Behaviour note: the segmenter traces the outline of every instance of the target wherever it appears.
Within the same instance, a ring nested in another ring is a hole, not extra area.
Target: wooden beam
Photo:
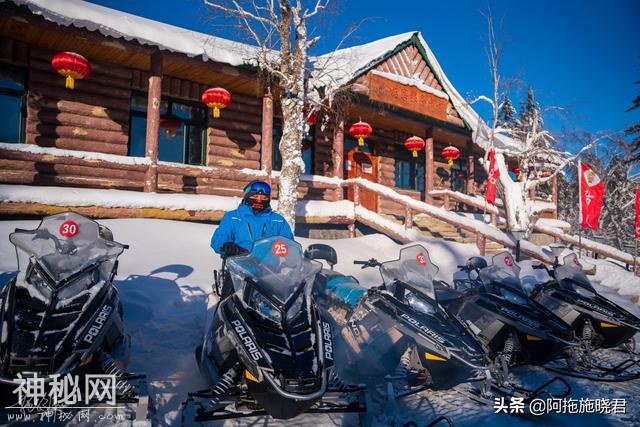
[[[144,189],[145,192],[157,192],[157,174],[159,127],[160,115],[162,73],[162,54],[157,50],[151,57],[151,74],[149,78],[148,99],[146,127],[146,157],[150,159],[151,163],[145,176]]]
[[[558,208],[558,192],[557,175],[551,179],[552,201],[555,206],[555,210],[553,212],[553,218],[557,220]]]
[[[261,149],[261,168],[267,175],[267,181],[271,181],[272,164],[273,134],[273,96],[269,87],[267,88],[263,96],[262,109]]]
[[[468,139],[467,144],[467,189],[466,194],[475,194],[475,160],[473,152],[473,143],[471,139]]]

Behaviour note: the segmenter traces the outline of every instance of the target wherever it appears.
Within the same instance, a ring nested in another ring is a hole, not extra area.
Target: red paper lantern
[[[176,117],[170,114],[166,114],[161,117],[159,124],[160,128],[163,129],[164,133],[166,137],[171,138],[175,137],[178,129],[182,126],[182,121]]]
[[[517,166],[516,166],[512,168],[512,172],[516,175],[517,181],[520,181],[521,177],[521,168]]]
[[[311,111],[311,113],[309,113],[305,110],[303,110],[303,114],[306,119],[306,124],[310,127],[316,124],[317,122],[317,114],[315,110]]]
[[[412,152],[412,157],[418,157],[418,151],[423,150],[425,146],[425,141],[421,138],[417,136],[413,136],[406,139],[404,143],[404,147]]]
[[[66,82],[65,85],[67,89],[74,89],[74,80],[86,78],[90,74],[91,70],[90,64],[82,55],[72,52],[60,52],[53,57],[51,63],[53,68],[60,74],[66,78]]]
[[[548,171],[543,171],[539,173],[539,177],[542,178],[547,178],[552,174]]]
[[[349,133],[352,137],[357,139],[359,147],[364,145],[364,139],[370,136],[372,132],[372,128],[369,124],[365,122],[360,121],[351,125],[349,129]]]
[[[213,118],[219,118],[220,114],[220,109],[225,108],[230,104],[231,100],[231,96],[229,92],[223,88],[211,88],[204,91],[202,95],[202,101],[208,107],[213,109]]]
[[[461,181],[466,179],[466,173],[462,171],[457,174],[457,178]]]
[[[460,153],[459,149],[453,146],[448,146],[443,149],[441,153],[442,157],[447,160],[447,162],[450,167],[453,165],[453,161],[459,158],[460,157]]]

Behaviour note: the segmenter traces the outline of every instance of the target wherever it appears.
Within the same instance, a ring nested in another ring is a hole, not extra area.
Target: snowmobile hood
[[[233,257],[227,260],[227,267],[234,282],[235,290],[243,289],[243,281],[248,277],[254,278],[257,286],[263,293],[278,300],[281,304],[285,304],[304,281],[307,292],[310,292],[315,277],[322,267],[321,263],[305,258],[300,244],[283,236],[275,236],[256,241],[249,255]]]

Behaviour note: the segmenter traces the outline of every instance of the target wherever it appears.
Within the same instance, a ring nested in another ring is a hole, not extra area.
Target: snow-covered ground
[[[207,386],[199,374],[193,352],[203,334],[207,293],[211,290],[214,269],[219,268],[220,260],[209,248],[209,239],[216,226],[194,223],[145,219],[100,220],[111,229],[116,240],[131,246],[121,257],[116,284],[122,296],[127,328],[132,337],[131,371],[144,371],[149,377],[150,391],[157,407],[156,423],[162,425],[176,425],[180,423],[179,408],[187,393]],[[562,425],[579,422],[585,425],[640,425],[640,403],[634,400],[640,389],[640,381],[616,385],[570,379],[574,392],[572,397],[611,398],[616,397],[629,399],[627,415],[593,415],[587,416],[565,415],[546,416],[538,419],[493,414],[493,408],[479,406],[455,391],[422,393],[398,403],[398,412],[404,421],[415,420],[421,426],[438,413],[449,413],[458,425]],[[365,285],[377,285],[381,280],[376,269],[363,270],[353,264],[353,259],[369,259],[387,260],[396,258],[400,246],[384,236],[376,234],[353,239],[327,241],[338,251],[337,271],[356,276]],[[601,260],[589,260],[597,265],[596,286],[604,295],[640,315],[640,309],[629,298],[637,302],[640,294],[640,280],[616,264]],[[478,253],[475,246],[433,241],[424,244],[430,252],[432,260],[441,267],[440,278],[449,282],[457,264]],[[16,268],[13,248],[7,239],[14,228],[36,228],[38,221],[1,221],[0,226],[0,284],[4,283]],[[357,417],[337,415],[325,416],[301,416],[285,423],[263,418],[250,422],[266,425],[353,425],[358,423]],[[523,376],[539,381],[552,375],[542,368],[522,368]],[[299,242],[305,247],[313,241],[299,237]],[[534,270],[524,267],[523,275],[533,275]]]

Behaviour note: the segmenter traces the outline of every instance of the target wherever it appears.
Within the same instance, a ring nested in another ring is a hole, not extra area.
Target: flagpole
[[[581,174],[581,162],[579,159],[578,164],[578,171],[577,176],[579,188],[579,213],[577,219],[577,225],[579,233],[579,258],[583,257],[582,256],[582,248],[581,237],[582,231],[581,233],[582,227],[581,225],[582,221],[582,192],[581,183],[582,179]]]

